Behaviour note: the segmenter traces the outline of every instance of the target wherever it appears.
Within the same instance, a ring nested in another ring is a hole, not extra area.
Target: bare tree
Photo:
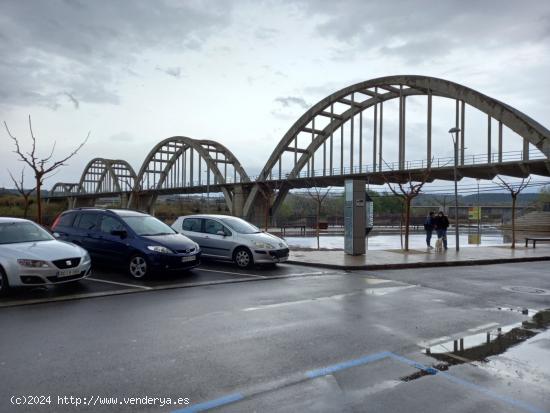
[[[307,194],[315,201],[316,205],[316,227],[317,247],[318,251],[320,248],[320,217],[322,205],[331,189],[331,186],[325,189],[318,187],[306,188]]]
[[[404,250],[409,251],[410,214],[412,200],[418,196],[422,191],[423,187],[430,177],[431,173],[431,169],[427,168],[418,179],[414,179],[410,172],[406,178],[404,174],[395,173],[390,175],[391,176],[382,175],[385,182],[393,194],[401,199],[404,207],[405,225],[405,237]]]
[[[90,135],[90,131],[84,140],[67,156],[57,161],[52,161],[56,145],[55,141],[48,156],[40,159],[36,153],[37,147],[36,138],[34,134],[30,114],[28,119],[30,134],[32,141],[31,152],[23,152],[20,146],[19,141],[10,131],[6,122],[3,122],[6,130],[9,136],[14,142],[16,148],[14,152],[19,156],[19,160],[30,166],[34,173],[36,181],[35,191],[36,190],[37,215],[36,220],[41,225],[42,221],[41,194],[41,190],[45,177],[58,168],[65,165],[65,162],[77,154],[80,149],[85,145]]]
[[[24,203],[24,215],[23,213],[24,218],[28,218],[27,217],[29,206],[29,200],[30,196],[35,189],[35,186],[31,189],[25,189],[24,180],[24,172],[25,168],[22,168],[20,179],[18,180],[12,175],[11,171],[8,170],[11,179],[14,184],[17,191],[23,197]]]
[[[515,247],[516,236],[515,225],[516,205],[517,197],[529,184],[531,180],[531,176],[527,180],[524,177],[519,184],[515,184],[508,182],[504,181],[501,177],[497,175],[497,179],[501,182],[495,182],[498,186],[505,190],[509,191],[512,198],[512,241],[511,248],[514,249]]]
[[[264,226],[266,233],[269,228],[269,219],[274,196],[274,192],[267,184],[259,183],[258,186],[260,192],[263,198],[265,203],[264,208]]]

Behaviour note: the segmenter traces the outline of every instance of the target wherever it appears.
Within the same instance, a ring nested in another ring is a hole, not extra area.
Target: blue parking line
[[[428,367],[422,364],[415,361],[396,354],[394,353],[390,353],[390,357],[395,360],[408,365],[419,370],[421,370],[433,375],[434,375],[440,372],[436,369],[432,367]]]
[[[480,392],[493,398],[509,404],[513,406],[531,413],[548,413],[548,411],[541,410],[541,409],[526,402],[520,401],[507,396],[499,394],[493,390],[480,386],[476,384],[449,374],[444,372],[440,372],[441,376],[455,383],[471,389],[476,390]]]
[[[452,375],[446,372],[442,372],[431,367],[427,367],[415,361],[393,353],[391,353],[390,357],[395,360],[432,374],[436,374],[464,387],[477,391],[495,399],[521,409],[530,413],[550,413],[540,409],[526,402],[502,395],[492,390],[461,378]]]
[[[526,402],[502,395],[492,390],[461,378],[452,375],[446,372],[442,372],[434,368],[426,366],[413,360],[388,351],[385,351],[350,360],[332,365],[319,369],[309,371],[304,374],[307,378],[312,379],[328,375],[340,371],[354,367],[367,364],[388,358],[434,375],[436,374],[466,388],[477,391],[499,401],[515,407],[530,413],[550,413],[530,404]],[[241,393],[235,393],[223,397],[174,411],[171,413],[190,413],[201,412],[245,399]],[[254,395],[252,393],[246,396],[249,397]]]
[[[181,409],[173,411],[172,413],[193,413],[200,412],[219,407],[228,404],[242,400],[245,397],[239,393],[235,393],[216,399],[197,404]]]
[[[305,375],[309,378],[314,378],[327,375],[342,370],[361,365],[366,364],[386,358],[391,356],[392,353],[388,352],[382,352],[374,354],[340,363],[334,365],[319,369],[306,372]]]

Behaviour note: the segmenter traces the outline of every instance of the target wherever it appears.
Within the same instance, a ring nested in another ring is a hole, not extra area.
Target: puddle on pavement
[[[444,371],[453,365],[468,363],[476,361],[481,362],[488,362],[489,357],[504,353],[509,349],[542,332],[550,327],[550,308],[536,313],[527,321],[485,332],[466,336],[426,348],[423,353],[441,362],[402,378],[401,381],[411,381],[427,375],[433,375],[440,371]],[[503,308],[499,309],[508,310]]]
[[[516,312],[533,317],[537,312],[538,311],[526,308],[522,308],[504,307],[497,307],[497,310],[501,311],[505,311]]]

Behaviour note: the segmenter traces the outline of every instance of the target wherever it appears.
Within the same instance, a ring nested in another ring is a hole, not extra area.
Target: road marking
[[[306,372],[305,375],[309,378],[315,378],[323,376],[334,373],[339,371],[380,360],[384,359],[390,356],[392,354],[389,352],[382,352],[370,355],[356,359],[351,360],[336,364],[319,369]]]
[[[490,329],[494,327],[497,327],[501,324],[494,322],[492,323],[490,323],[478,326],[467,330],[469,332],[476,332],[482,330]]]
[[[391,280],[375,278],[372,278],[368,277],[364,279],[366,283],[372,285],[376,285],[381,284],[394,282]]]
[[[382,288],[373,288],[360,291],[355,291],[348,293],[339,294],[328,296],[316,297],[307,299],[283,302],[253,307],[249,307],[242,310],[243,311],[253,311],[269,309],[280,307],[296,305],[329,300],[338,300],[344,298],[362,294],[379,296],[383,296],[395,292],[415,287],[418,287],[415,285],[406,285],[406,286]]]
[[[197,404],[181,409],[173,411],[172,413],[194,413],[216,408],[219,407],[242,400],[244,397],[240,393],[236,393],[216,399]]]
[[[242,310],[247,312],[249,311],[253,311],[269,309],[288,306],[296,305],[314,302],[324,301],[329,300],[336,299],[336,300],[351,296],[362,294],[361,290],[355,292],[347,293],[328,296],[318,297],[308,299],[292,301],[270,304],[254,307],[249,307]]]
[[[213,270],[209,269],[199,268],[200,271],[210,272],[228,274],[244,276],[248,276],[260,278],[264,278],[262,279],[268,278],[268,277],[260,275],[255,274],[243,273],[234,272],[217,270]]]
[[[457,333],[450,336],[444,336],[428,340],[421,341],[416,344],[421,348],[427,348],[432,347],[436,345],[444,344],[450,341],[466,337],[476,332],[481,332],[489,330],[494,328],[500,326],[500,323],[492,322],[468,329],[466,331]]]
[[[365,290],[365,294],[369,295],[382,296],[392,293],[408,289],[417,287],[417,285],[406,285],[404,286],[391,287],[379,288],[373,288],[367,289]]]
[[[302,276],[315,275],[319,275],[326,274],[326,272],[309,272],[305,273],[295,273],[285,274],[283,275],[296,276]]]
[[[88,277],[87,280],[106,283],[111,284],[130,287],[140,288],[148,290],[153,289],[152,287],[143,286],[139,285],[118,282],[105,280],[101,279],[92,278]]]
[[[302,377],[306,379],[316,379],[322,377],[331,375],[340,371],[359,366],[373,363],[377,361],[389,359],[425,372],[431,375],[436,375],[444,378],[464,388],[476,391],[485,395],[493,399],[531,413],[545,413],[543,410],[529,403],[500,394],[488,388],[479,385],[475,383],[455,376],[447,372],[441,371],[395,353],[388,351],[381,352],[372,354],[302,373]],[[223,397],[207,401],[181,409],[173,411],[172,413],[192,413],[199,412],[227,405],[247,399],[277,389],[277,387],[271,386],[267,387],[263,386],[259,389],[242,393],[237,393],[229,394]],[[386,388],[390,389],[402,383],[395,381],[389,381],[374,386],[370,388],[373,393]],[[280,383],[280,386],[288,387],[299,383],[303,381],[299,375],[284,383]]]

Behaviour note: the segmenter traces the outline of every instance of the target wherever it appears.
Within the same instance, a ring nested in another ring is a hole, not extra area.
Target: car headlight
[[[258,242],[254,241],[253,243],[255,246],[255,247],[263,249],[272,249],[276,248],[272,245],[264,242]]]
[[[25,267],[40,268],[48,268],[49,264],[45,261],[41,260],[25,259],[17,259],[18,264]]]
[[[197,252],[200,252],[200,247],[198,243],[195,243],[195,247]]]
[[[83,257],[82,262],[85,263],[90,262],[91,260],[91,258],[88,252],[86,252]]]
[[[147,249],[151,251],[157,252],[158,253],[171,254],[174,252],[169,249],[163,246],[155,245],[151,245],[153,246],[147,246]]]

